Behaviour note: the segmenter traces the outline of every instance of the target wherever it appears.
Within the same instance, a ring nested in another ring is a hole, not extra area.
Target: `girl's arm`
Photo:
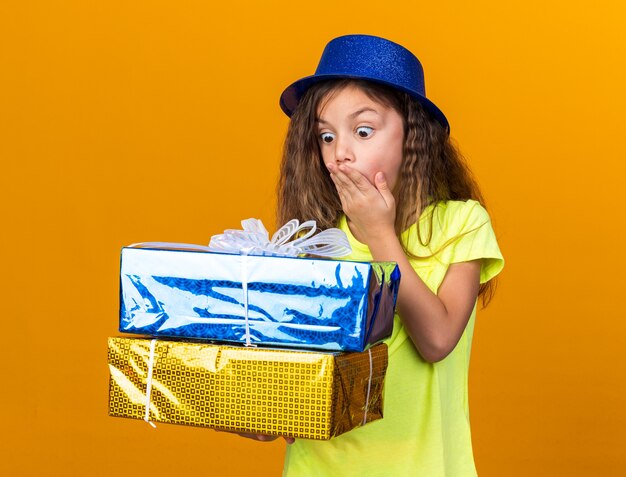
[[[402,321],[415,346],[423,358],[430,362],[440,361],[452,351],[458,342],[466,326],[477,299],[479,288],[480,260],[451,264],[436,295],[430,290],[413,269],[395,233],[395,200],[382,172],[375,175],[375,185],[359,172],[346,165],[327,164],[328,169],[336,186],[352,232],[357,239],[368,246],[375,261],[397,261],[402,275],[397,304]]]
[[[371,242],[370,250],[375,260],[393,261],[397,262],[402,275],[397,304],[400,316],[408,333],[419,352],[426,361],[433,362],[440,361],[452,351],[458,342],[466,326],[477,299],[479,288],[480,260],[451,264],[436,295],[431,291],[412,268],[394,233],[387,239]]]

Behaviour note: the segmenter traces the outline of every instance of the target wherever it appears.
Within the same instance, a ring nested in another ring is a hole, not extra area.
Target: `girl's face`
[[[380,171],[384,173],[390,189],[394,190],[403,158],[404,124],[402,117],[394,108],[382,104],[372,99],[356,86],[350,85],[340,90],[329,93],[331,98],[322,100],[317,112],[317,128],[321,153],[324,163],[346,164],[361,173],[373,184],[375,174]]]

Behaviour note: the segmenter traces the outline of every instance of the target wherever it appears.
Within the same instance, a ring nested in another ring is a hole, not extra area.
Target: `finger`
[[[287,444],[293,444],[295,442],[295,438],[291,437],[283,436]]]
[[[388,207],[393,207],[395,204],[395,199],[392,192],[389,187],[385,176],[383,172],[379,172],[374,176],[375,181],[374,185],[382,197]]]
[[[346,191],[350,191],[354,186],[349,178],[340,170],[336,169],[335,171],[331,173],[331,177],[336,186],[338,190],[342,189]]]
[[[340,197],[340,199],[343,195],[344,188],[341,181],[340,180],[335,173],[330,173],[330,177],[333,182],[338,193]]]
[[[276,440],[279,436],[273,436],[260,434],[256,436],[256,438],[257,440],[267,442]]]
[[[329,163],[326,168],[330,171],[330,175],[336,185],[336,186],[340,186],[346,188],[350,186],[352,181],[345,173],[345,168],[340,169],[336,164]]]
[[[345,209],[346,205],[350,202],[352,197],[351,192],[347,183],[340,178],[335,173],[331,173],[330,175],[339,196],[343,208]]]
[[[271,441],[275,440],[280,436],[269,435],[250,433],[231,431],[225,430],[219,430],[219,432],[227,432],[236,434],[242,437],[254,440],[268,442],[266,441]]]
[[[343,209],[346,214],[352,208],[352,204],[361,202],[366,197],[345,174],[338,173],[333,175],[334,183]]]
[[[367,177],[358,171],[346,165],[343,164],[338,167],[339,173],[343,173],[341,178],[343,182],[348,184],[348,186],[356,188],[360,192],[365,194],[372,191],[374,188],[373,184],[367,179]]]

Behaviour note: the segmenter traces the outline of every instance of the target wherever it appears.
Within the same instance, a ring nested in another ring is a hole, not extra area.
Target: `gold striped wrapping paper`
[[[348,431],[365,423],[382,418],[382,393],[387,361],[387,347],[383,343],[361,353],[333,353],[225,346],[192,342],[117,337],[108,339],[108,359],[110,372],[109,415],[143,420],[146,415],[146,392],[150,381],[148,420],[158,422],[210,427],[215,429],[324,440]],[[151,341],[154,341],[152,375],[149,379]]]

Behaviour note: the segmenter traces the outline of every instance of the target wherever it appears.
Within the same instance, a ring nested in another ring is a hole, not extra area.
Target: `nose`
[[[335,140],[335,149],[334,147],[335,162],[339,164],[346,162],[353,162],[355,158],[354,155],[353,144],[349,137],[343,136],[338,136]]]

